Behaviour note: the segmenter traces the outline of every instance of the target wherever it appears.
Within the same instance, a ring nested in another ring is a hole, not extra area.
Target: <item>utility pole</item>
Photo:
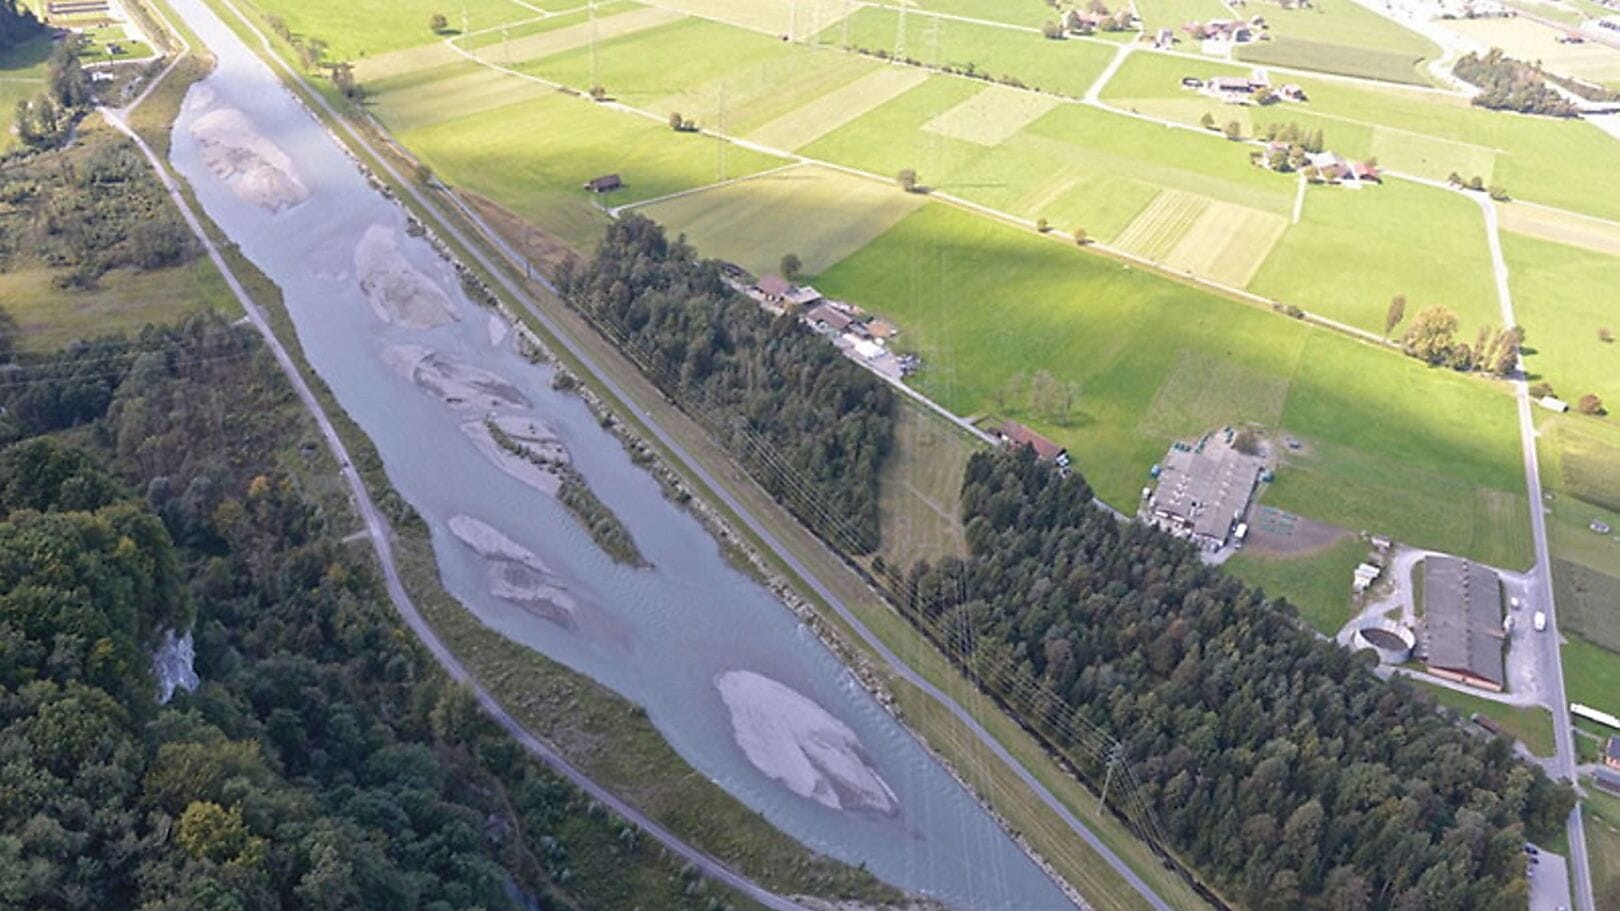
[[[596,11],[596,0],[589,0],[589,33],[590,55],[590,86],[593,90],[598,84],[597,30]]]
[[[906,29],[908,4],[902,3],[899,7],[899,12],[894,57],[897,64],[906,57]]]
[[[464,37],[469,31],[469,18],[465,1],[463,2],[461,12],[462,29],[461,33]]]
[[[719,95],[717,115],[717,122],[715,130],[717,145],[717,182],[725,180],[726,166],[726,159],[725,116],[726,90],[724,80],[719,87]]]
[[[1098,814],[1101,815],[1105,807],[1107,795],[1116,769],[1121,760],[1121,745],[1117,742],[1110,748],[1104,786],[1100,795],[1098,805]]]

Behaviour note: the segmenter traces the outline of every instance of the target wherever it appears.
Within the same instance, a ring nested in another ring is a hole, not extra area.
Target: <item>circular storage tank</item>
[[[1400,664],[1409,659],[1416,643],[1415,633],[1403,624],[1386,619],[1378,619],[1355,631],[1350,641],[1354,650],[1368,649],[1376,653],[1381,664]]]

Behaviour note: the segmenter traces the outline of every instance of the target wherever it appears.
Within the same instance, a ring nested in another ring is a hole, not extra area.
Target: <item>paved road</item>
[[[1540,478],[1535,426],[1522,355],[1514,382],[1522,452],[1531,517],[1536,562],[1529,574],[1529,605],[1546,613],[1546,630],[1539,635],[1541,647],[1551,652],[1543,662],[1541,688],[1553,716],[1556,749],[1555,773],[1573,782],[1577,781],[1577,759],[1561,660],[1554,591],[1551,579],[1551,555],[1546,526],[1545,500]],[[1577,802],[1568,819],[1569,860],[1574,876],[1576,908],[1580,911],[1596,911],[1581,806]],[[1483,212],[1504,326],[1517,326],[1511,294],[1508,268],[1502,251],[1496,205],[1489,198],[1473,194]]]
[[[160,158],[125,122],[128,111],[102,110],[103,115],[115,128],[135,142],[158,175],[177,208],[257,330],[261,334],[337,461],[376,554],[390,598],[403,620],[451,678],[470,689],[483,709],[531,754],[588,795],[646,832],[672,853],[689,862],[710,879],[773,911],[806,911],[804,906],[759,886],[715,858],[690,845],[586,775],[548,745],[527,731],[471,674],[424,619],[403,586],[392,551],[390,527],[371,498],[337,431],[296,365],[209,236]]]
[[[1060,801],[960,704],[905,663],[731,493],[727,486],[711,474],[649,415],[642,414],[642,421],[656,438],[680,462],[684,470],[701,481],[825,603],[833,609],[890,668],[893,673],[932,698],[963,724],[1080,838],[1157,911],[1175,911],[1110,848]],[[263,45],[265,55],[291,80],[300,84],[356,146],[365,149],[386,173],[416,204],[434,215],[458,246],[469,252],[483,269],[497,280],[508,297],[521,305],[584,366],[587,372],[614,397],[627,404],[633,401],[620,383],[571,337],[505,269],[486,254],[482,245],[467,237],[443,212],[438,203],[396,170],[386,158],[271,48],[265,35],[229,0],[220,2],[234,12]],[[487,227],[481,224],[484,240],[497,246],[511,263],[523,264],[524,258]]]

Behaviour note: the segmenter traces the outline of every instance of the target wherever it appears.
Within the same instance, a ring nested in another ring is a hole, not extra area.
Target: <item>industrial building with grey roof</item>
[[[1491,568],[1453,557],[1429,556],[1423,560],[1423,596],[1426,663],[1431,673],[1493,691],[1500,691],[1506,687],[1501,579]]]

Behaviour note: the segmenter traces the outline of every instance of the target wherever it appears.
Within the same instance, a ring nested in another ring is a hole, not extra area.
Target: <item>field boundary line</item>
[[[815,163],[800,161],[791,161],[785,164],[765,170],[722,180],[712,183],[675,192],[606,209],[607,214],[616,219],[624,212],[702,193],[804,167],[815,167]]]
[[[1307,182],[1302,173],[1298,181],[1298,186],[1293,206],[1291,223],[1296,225],[1301,222],[1307,187]]]

